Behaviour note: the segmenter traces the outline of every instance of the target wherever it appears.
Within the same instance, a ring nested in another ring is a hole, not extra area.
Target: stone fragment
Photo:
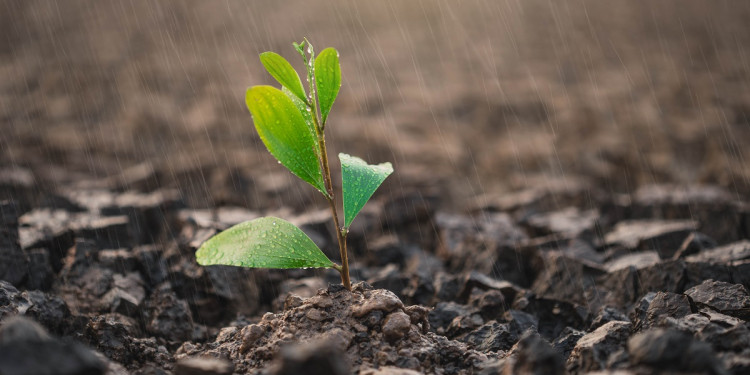
[[[450,338],[454,338],[458,336],[466,333],[476,329],[485,323],[482,317],[478,314],[469,314],[467,315],[458,316],[452,320],[448,327],[445,331],[446,336]]]
[[[395,341],[400,339],[408,333],[411,326],[411,321],[408,315],[400,311],[396,311],[388,315],[385,319],[382,328],[383,334],[388,341]]]
[[[572,206],[579,207],[584,207],[591,204],[592,200],[597,201],[601,195],[599,191],[592,188],[588,182],[578,179],[565,178],[553,181],[541,181],[533,187],[498,196],[482,196],[477,199],[475,207],[484,211],[493,212],[511,212],[520,217],[526,216],[530,213],[554,211],[560,209],[560,202],[565,202]]]
[[[126,291],[119,288],[113,288],[102,297],[102,302],[105,306],[109,306],[109,311],[128,316],[137,316],[142,300],[139,299]]]
[[[386,290],[374,290],[370,292],[370,296],[360,305],[353,307],[352,314],[356,317],[362,317],[374,310],[379,310],[387,313],[399,308],[403,308],[403,304],[397,296],[391,292]]]
[[[681,318],[695,311],[689,298],[685,295],[666,292],[657,292],[657,293],[645,296],[635,307],[632,317],[635,331],[640,331],[658,325],[664,318]]]
[[[544,375],[560,375],[565,373],[565,369],[563,361],[559,353],[547,342],[536,333],[525,333],[519,341],[515,352],[516,358],[512,365],[512,369],[511,373],[515,374]]]
[[[491,321],[472,331],[460,338],[460,340],[470,345],[481,352],[489,352],[508,351],[518,340],[518,336],[511,332],[508,323],[502,324],[495,321]]]
[[[43,328],[30,319],[22,317],[15,317],[5,321],[0,329],[0,374],[26,375],[80,375],[85,374],[96,375],[105,373],[106,365],[96,354],[78,342],[72,341],[63,341],[50,337]]]
[[[730,264],[737,261],[741,261],[750,259],[750,240],[745,239],[740,241],[721,246],[708,250],[706,250],[694,255],[689,256],[685,259],[689,261]]]
[[[575,373],[579,373],[604,369],[607,369],[610,357],[623,347],[628,339],[632,325],[628,322],[612,321],[585,335],[579,340],[568,358],[566,366],[568,371]]]
[[[613,321],[622,321],[629,322],[630,320],[625,314],[616,308],[609,306],[604,306],[599,310],[597,314],[592,321],[589,330],[594,330],[607,323]]]
[[[558,252],[554,252],[545,255],[545,267],[534,282],[531,289],[534,293],[543,298],[554,299],[580,305],[589,305],[597,301],[587,299],[587,291],[595,287],[594,280],[598,277],[603,274],[602,270],[590,266],[579,260],[567,257]]]
[[[531,295],[521,298],[517,298],[513,305],[513,309],[519,309],[533,319],[527,321],[534,325],[542,337],[548,340],[552,340],[558,336],[567,327],[584,330],[586,323],[589,319],[589,312],[587,307],[553,299],[541,298]],[[516,319],[520,319],[522,315],[516,314]]]
[[[675,259],[684,258],[688,256],[697,254],[705,250],[716,248],[718,246],[715,240],[704,234],[699,232],[694,232],[687,236],[676,252],[673,257]]]
[[[488,290],[472,297],[469,302],[473,306],[475,307],[485,320],[489,320],[496,319],[502,316],[509,307],[509,304],[507,304],[503,295],[499,290]]]
[[[532,215],[525,220],[525,225],[530,232],[531,237],[538,237],[553,234],[560,234],[568,238],[578,238],[593,239],[598,216],[597,210],[590,210],[582,211],[575,207],[569,207],[558,211],[543,212]]]
[[[47,294],[40,291],[23,291],[20,296],[21,300],[25,301],[28,305],[24,307],[23,314],[33,319],[48,330],[55,334],[64,334],[71,322],[71,312],[64,300],[55,295]]]
[[[604,302],[622,308],[624,308],[635,302],[640,295],[637,271],[634,267],[627,267],[616,271],[612,271],[597,278],[597,285],[606,291]]]
[[[661,291],[675,293],[682,293],[686,279],[686,268],[685,263],[681,260],[667,260],[654,265],[643,268],[637,270],[637,279],[640,295],[650,292],[654,292]]]
[[[621,245],[629,249],[646,250],[656,250],[662,259],[670,259],[674,254],[689,234],[696,230],[697,223],[693,221],[637,220],[619,222],[605,237],[606,244],[612,246],[617,245]]]
[[[81,329],[80,339],[84,339],[98,351],[111,360],[129,368],[139,367],[146,363],[158,363],[173,362],[172,357],[163,345],[159,345],[155,337],[141,338],[144,334],[141,330],[141,325],[133,319],[116,313],[98,315],[91,317],[85,327]]]
[[[439,213],[434,220],[438,228],[440,237],[440,243],[436,254],[452,267],[478,270],[488,273],[494,271],[501,272],[503,279],[517,282],[506,270],[489,268],[491,265],[477,257],[477,249],[486,249],[493,257],[497,257],[494,250],[507,249],[512,250],[521,241],[528,239],[528,237],[521,228],[517,227],[510,216],[504,213],[497,213],[487,214],[474,218],[462,215]],[[473,254],[470,258],[468,254]]]
[[[691,297],[696,304],[709,307],[725,314],[737,317],[746,320],[750,320],[750,295],[747,290],[743,285],[711,280],[707,280],[700,284],[686,291],[685,294]]]
[[[556,339],[554,340],[553,345],[554,349],[558,351],[561,355],[564,360],[567,360],[570,354],[580,338],[584,336],[586,332],[580,331],[570,327],[566,327]]]
[[[660,261],[660,257],[656,251],[642,251],[640,252],[632,253],[612,259],[604,264],[604,267],[610,272],[616,272],[627,268],[642,269],[658,264]]]
[[[132,251],[136,260],[136,267],[144,277],[145,285],[155,286],[164,281],[167,277],[168,273],[168,269],[166,261],[162,255],[163,253],[162,249],[156,245],[145,245],[134,248]]]
[[[458,304],[454,302],[439,302],[432,311],[430,311],[428,318],[430,326],[440,334],[444,333],[450,324],[456,317],[469,315],[470,311],[467,306]]]
[[[182,341],[189,340],[192,336],[194,324],[191,311],[186,301],[179,299],[174,292],[165,287],[156,290],[147,303],[147,311],[151,312],[146,323],[146,328],[147,332],[171,341]]]
[[[463,284],[459,276],[440,271],[436,276],[434,281],[435,287],[435,299],[440,302],[444,302],[457,301],[460,292]]]
[[[21,293],[11,284],[4,280],[0,280],[0,322],[7,317],[19,314],[19,310],[23,310],[28,309],[29,301],[21,297]]]
[[[688,186],[665,184],[661,185],[648,185],[640,188],[635,192],[632,207],[632,216],[638,218],[655,218],[667,220],[694,220],[699,223],[697,229],[723,244],[737,240],[740,236],[740,225],[742,218],[742,213],[739,205],[734,200],[734,195],[722,187],[709,185],[703,186],[698,185]]]
[[[240,352],[245,353],[253,347],[255,346],[257,341],[264,335],[265,331],[262,327],[256,324],[252,324],[244,327],[241,332],[242,342],[240,348]]]
[[[502,280],[497,280],[489,276],[477,272],[471,271],[465,278],[459,293],[459,299],[466,302],[474,289],[487,290],[495,290],[501,293],[505,301],[512,301],[520,291],[522,289],[508,281]]]
[[[704,373],[719,374],[723,372],[709,344],[694,340],[689,334],[671,329],[652,329],[635,335],[628,340],[627,346],[631,365],[645,365],[655,369],[684,371]]]

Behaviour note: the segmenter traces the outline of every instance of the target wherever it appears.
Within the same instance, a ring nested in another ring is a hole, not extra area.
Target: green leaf
[[[306,234],[292,224],[282,219],[274,217],[263,217],[238,224],[218,234],[202,244],[196,253],[197,262],[201,265],[227,265],[258,268],[328,268],[334,265]]]
[[[307,101],[306,95],[299,76],[298,74],[287,60],[278,54],[273,52],[265,52],[260,55],[260,60],[266,69],[282,86],[288,88],[297,97],[301,100],[306,103]]]
[[[360,158],[341,153],[340,152],[339,157],[341,163],[343,186],[343,198],[345,225],[348,228],[353,220],[369,199],[386,178],[394,171],[392,165],[388,162],[376,165],[368,165],[365,161]]]
[[[322,119],[322,122],[325,123],[329,112],[338,94],[341,84],[341,74],[338,51],[333,48],[326,48],[319,54],[315,60],[315,77]]]
[[[282,87],[282,92],[290,99],[300,112],[304,119],[308,129],[313,139],[317,138],[312,112],[310,111],[308,106],[298,98],[289,90],[285,87]],[[318,142],[314,142],[316,149],[316,153],[319,157],[320,153],[319,146]]]
[[[292,101],[280,90],[270,86],[255,86],[248,89],[246,95],[246,104],[252,115],[257,131],[270,153],[294,174],[313,186],[326,196],[327,194],[317,153],[316,141],[311,134],[303,116]]]

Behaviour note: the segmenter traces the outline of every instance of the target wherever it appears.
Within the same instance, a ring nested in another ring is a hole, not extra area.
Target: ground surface
[[[8,359],[33,358],[35,352],[70,360],[71,373],[96,373],[107,362],[111,373],[185,373],[203,364],[221,371],[288,373],[314,362],[333,373],[401,367],[429,373],[576,372],[613,369],[650,374],[683,355],[698,358],[672,370],[739,374],[748,369],[748,258],[750,172],[743,147],[750,142],[749,5],[732,2],[688,2],[512,1],[288,1],[284,2],[16,1],[0,1],[0,200],[14,200],[1,206],[0,373],[5,373]],[[297,221],[330,254],[335,253],[321,198],[275,163],[259,141],[242,99],[247,85],[272,83],[256,56],[271,49],[293,60],[292,43],[305,35],[320,49],[332,45],[342,53],[343,85],[330,122],[331,153],[348,152],[373,162],[392,161],[396,171],[359,219],[352,236],[353,279],[368,282],[352,294],[327,285],[337,283],[337,274],[318,271],[279,272],[197,267],[194,248],[213,233],[239,221],[270,213]],[[205,353],[228,362],[174,364]],[[7,322],[16,314],[35,318],[48,333],[25,321]],[[325,344],[288,348],[293,338]],[[62,345],[47,333],[82,345]],[[369,304],[378,306],[365,313],[356,310]]]

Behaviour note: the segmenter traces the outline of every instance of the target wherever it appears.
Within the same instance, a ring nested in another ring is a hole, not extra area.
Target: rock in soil
[[[80,343],[67,340],[63,341],[52,337],[39,325],[30,319],[22,317],[16,317],[4,321],[0,331],[0,373],[4,374],[25,375],[96,375],[105,373],[106,365],[96,354]]]
[[[702,306],[706,306],[722,313],[750,321],[750,295],[747,290],[743,285],[711,280],[707,280],[700,284],[690,289],[685,292],[695,303]]]
[[[723,373],[710,345],[693,339],[689,334],[675,330],[654,329],[647,332],[637,334],[629,339],[627,344],[629,357],[632,364],[637,366],[642,365],[650,367],[656,371],[673,370],[715,374]]]
[[[618,352],[622,350],[629,336],[632,325],[628,322],[616,321],[612,321],[598,328],[594,331],[580,338],[573,349],[567,361],[567,370],[573,373],[582,373],[599,370],[610,369],[613,367],[613,357],[617,356]]]

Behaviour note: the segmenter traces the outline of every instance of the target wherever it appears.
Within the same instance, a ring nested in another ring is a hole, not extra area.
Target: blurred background
[[[191,206],[239,205],[262,209],[286,205],[298,210],[325,203],[307,186],[278,165],[260,142],[244,103],[245,88],[258,84],[275,84],[259,62],[258,53],[273,50],[288,58],[300,72],[302,65],[290,43],[308,37],[319,51],[333,45],[341,54],[343,84],[327,129],[332,154],[345,151],[374,163],[392,161],[397,171],[380,194],[401,194],[410,191],[437,196],[445,206],[460,210],[481,196],[496,196],[521,187],[586,183],[614,193],[627,193],[644,184],[667,182],[680,184],[717,183],[742,196],[750,190],[750,171],[746,159],[750,133],[750,1],[463,0],[357,1],[346,0],[232,1],[69,0],[65,1],[0,0],[0,166],[4,180],[33,181],[41,186],[102,184],[119,189],[180,188]]]

